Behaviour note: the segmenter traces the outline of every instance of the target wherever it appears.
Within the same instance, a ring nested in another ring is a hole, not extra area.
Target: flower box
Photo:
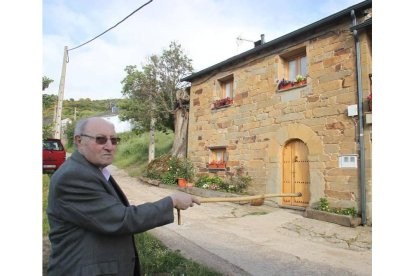
[[[304,215],[304,217],[328,222],[333,223],[344,226],[351,227],[355,227],[360,225],[361,223],[361,218],[359,217],[353,217],[349,215],[344,215],[318,210],[310,208],[306,208]]]
[[[300,76],[298,76],[296,80],[297,81],[291,81],[283,79],[279,82],[277,89],[280,90],[286,90],[292,88],[301,87],[306,85],[307,83],[307,79]]]
[[[218,167],[216,168],[225,168],[226,166],[226,164],[224,163],[219,163],[215,165]]]
[[[213,104],[213,108],[216,109],[223,107],[228,106],[232,104],[233,104],[233,99],[229,98],[228,96],[227,98],[216,100]]]
[[[305,79],[303,80],[302,80],[298,82],[295,83],[295,86],[303,86],[307,84],[307,80]]]
[[[210,163],[209,162],[208,167],[210,169],[215,169],[226,168],[226,163],[221,161],[214,161]]]

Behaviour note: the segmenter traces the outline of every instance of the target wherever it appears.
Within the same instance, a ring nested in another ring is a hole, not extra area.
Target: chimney
[[[265,35],[263,34],[261,34],[261,39],[255,42],[254,43],[254,47],[256,47],[264,44],[265,42]]]

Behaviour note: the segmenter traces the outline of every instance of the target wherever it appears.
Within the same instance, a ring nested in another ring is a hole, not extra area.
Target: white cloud
[[[198,71],[213,65],[251,48],[253,43],[245,42],[238,46],[235,39],[240,35],[249,40],[259,40],[261,34],[265,34],[267,42],[350,6],[358,1],[333,1],[325,0],[311,1],[291,0],[287,6],[285,1],[246,1],[225,0],[221,1],[209,0],[155,0],[115,28],[83,47],[70,51],[65,88],[65,98],[87,98],[96,99],[121,98],[122,80],[125,76],[124,69],[127,65],[142,66],[148,56],[155,54],[159,55],[173,41],[180,43],[187,54],[193,61],[194,70]],[[43,75],[55,80],[45,92],[57,94],[58,90],[63,58],[63,49],[65,45],[70,48],[80,45],[111,27],[147,1],[136,2],[131,0],[81,1],[44,0]]]

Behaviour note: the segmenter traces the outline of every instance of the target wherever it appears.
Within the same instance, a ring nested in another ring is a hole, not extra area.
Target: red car
[[[63,145],[59,139],[48,138],[48,139],[43,140],[43,173],[52,173],[58,169],[66,159],[66,152]]]

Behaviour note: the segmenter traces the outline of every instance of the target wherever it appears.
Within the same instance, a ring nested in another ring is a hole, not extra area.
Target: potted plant
[[[295,85],[300,86],[305,85],[307,81],[306,82],[306,78],[301,75],[297,75],[296,77],[296,81]]]
[[[217,164],[215,160],[211,161],[208,165],[208,168],[217,168]]]
[[[173,156],[168,160],[168,168],[166,173],[162,177],[162,182],[166,184],[174,185],[175,184],[181,187],[185,187],[187,182],[191,182],[194,176],[194,168],[192,163],[190,159],[186,158],[182,158]]]
[[[279,82],[278,86],[278,90],[282,90],[287,89],[292,87],[293,85],[292,81],[286,80],[284,78]]]
[[[225,106],[231,105],[233,103],[233,99],[229,97],[225,97],[227,98],[220,99],[214,102],[213,104],[215,109]]]
[[[178,186],[181,187],[186,187],[187,182],[185,178],[177,178]]]
[[[223,161],[218,161],[216,164],[217,168],[225,168],[226,167],[226,163]]]

